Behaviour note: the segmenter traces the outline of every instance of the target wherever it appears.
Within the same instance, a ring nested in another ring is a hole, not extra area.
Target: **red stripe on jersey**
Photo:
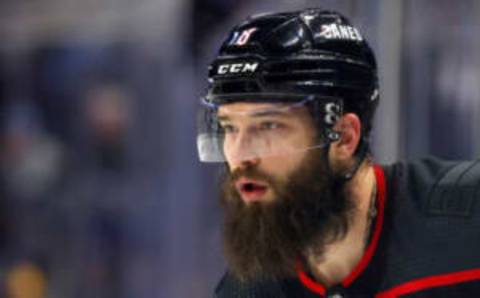
[[[377,204],[378,216],[371,243],[368,246],[364,255],[358,264],[350,274],[343,280],[342,285],[347,288],[363,271],[367,267],[371,260],[375,252],[381,232],[383,224],[386,195],[386,183],[384,174],[383,169],[379,166],[375,164],[374,168],[377,184]]]
[[[441,286],[448,286],[465,282],[476,280],[480,280],[480,269],[474,269],[470,270],[452,273],[431,276],[410,281],[376,295],[376,298],[396,298],[403,295]]]
[[[313,280],[304,272],[302,267],[300,263],[297,263],[297,273],[298,277],[303,284],[305,286],[312,291],[317,294],[320,294],[321,296],[325,296],[326,290],[324,286],[318,283]]]

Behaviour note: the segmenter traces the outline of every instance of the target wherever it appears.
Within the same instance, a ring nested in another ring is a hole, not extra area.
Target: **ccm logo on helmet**
[[[258,66],[258,62],[253,62],[255,63],[242,63],[226,64],[222,64],[218,66],[217,74],[228,74],[247,73],[251,73],[255,72]]]
[[[344,25],[339,25],[334,23],[332,24],[322,25],[322,29],[319,36],[329,39],[349,40],[358,41],[362,41],[363,39],[359,31],[355,28],[350,26]]]

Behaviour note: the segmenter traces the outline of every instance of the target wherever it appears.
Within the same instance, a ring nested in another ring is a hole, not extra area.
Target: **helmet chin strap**
[[[359,146],[358,151],[354,155],[354,164],[352,168],[343,173],[338,173],[340,174],[334,175],[344,183],[350,181],[355,175],[359,169],[362,163],[365,159],[367,155],[368,150],[367,141],[364,137],[362,137]],[[329,161],[328,154],[331,145],[331,141],[329,141],[325,148],[323,156],[324,156],[324,161],[329,172],[333,174],[334,173]]]
[[[357,153],[354,156],[355,163],[351,170],[346,173],[343,174],[343,178],[346,182],[352,179],[360,167],[362,163],[365,159],[367,155],[367,143],[366,139],[362,137]]]

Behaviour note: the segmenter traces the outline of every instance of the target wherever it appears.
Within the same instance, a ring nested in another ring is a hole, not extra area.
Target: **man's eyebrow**
[[[218,121],[222,122],[231,120],[230,119],[230,117],[226,115],[220,115],[217,117]]]
[[[273,116],[288,116],[289,114],[287,111],[283,110],[263,110],[265,111],[261,111],[245,114],[245,116],[246,116],[254,118],[264,117]],[[228,115],[218,115],[217,119],[219,120],[217,121],[231,121],[231,117]]]
[[[252,114],[251,116],[254,117],[258,117],[275,116],[288,116],[289,114],[289,113],[283,110],[266,110],[264,111],[260,111]]]

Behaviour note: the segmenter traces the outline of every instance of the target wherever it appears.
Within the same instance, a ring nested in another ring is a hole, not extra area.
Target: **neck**
[[[362,257],[364,253],[369,235],[371,220],[371,211],[372,199],[374,199],[376,182],[373,166],[366,161],[360,168],[352,180],[348,182],[346,190],[354,202],[356,207],[353,213],[349,229],[345,237],[328,245],[325,250],[323,256],[318,256],[311,252],[307,251],[306,256],[307,262],[315,278],[325,286],[330,287],[340,283],[345,278],[350,274]]]

